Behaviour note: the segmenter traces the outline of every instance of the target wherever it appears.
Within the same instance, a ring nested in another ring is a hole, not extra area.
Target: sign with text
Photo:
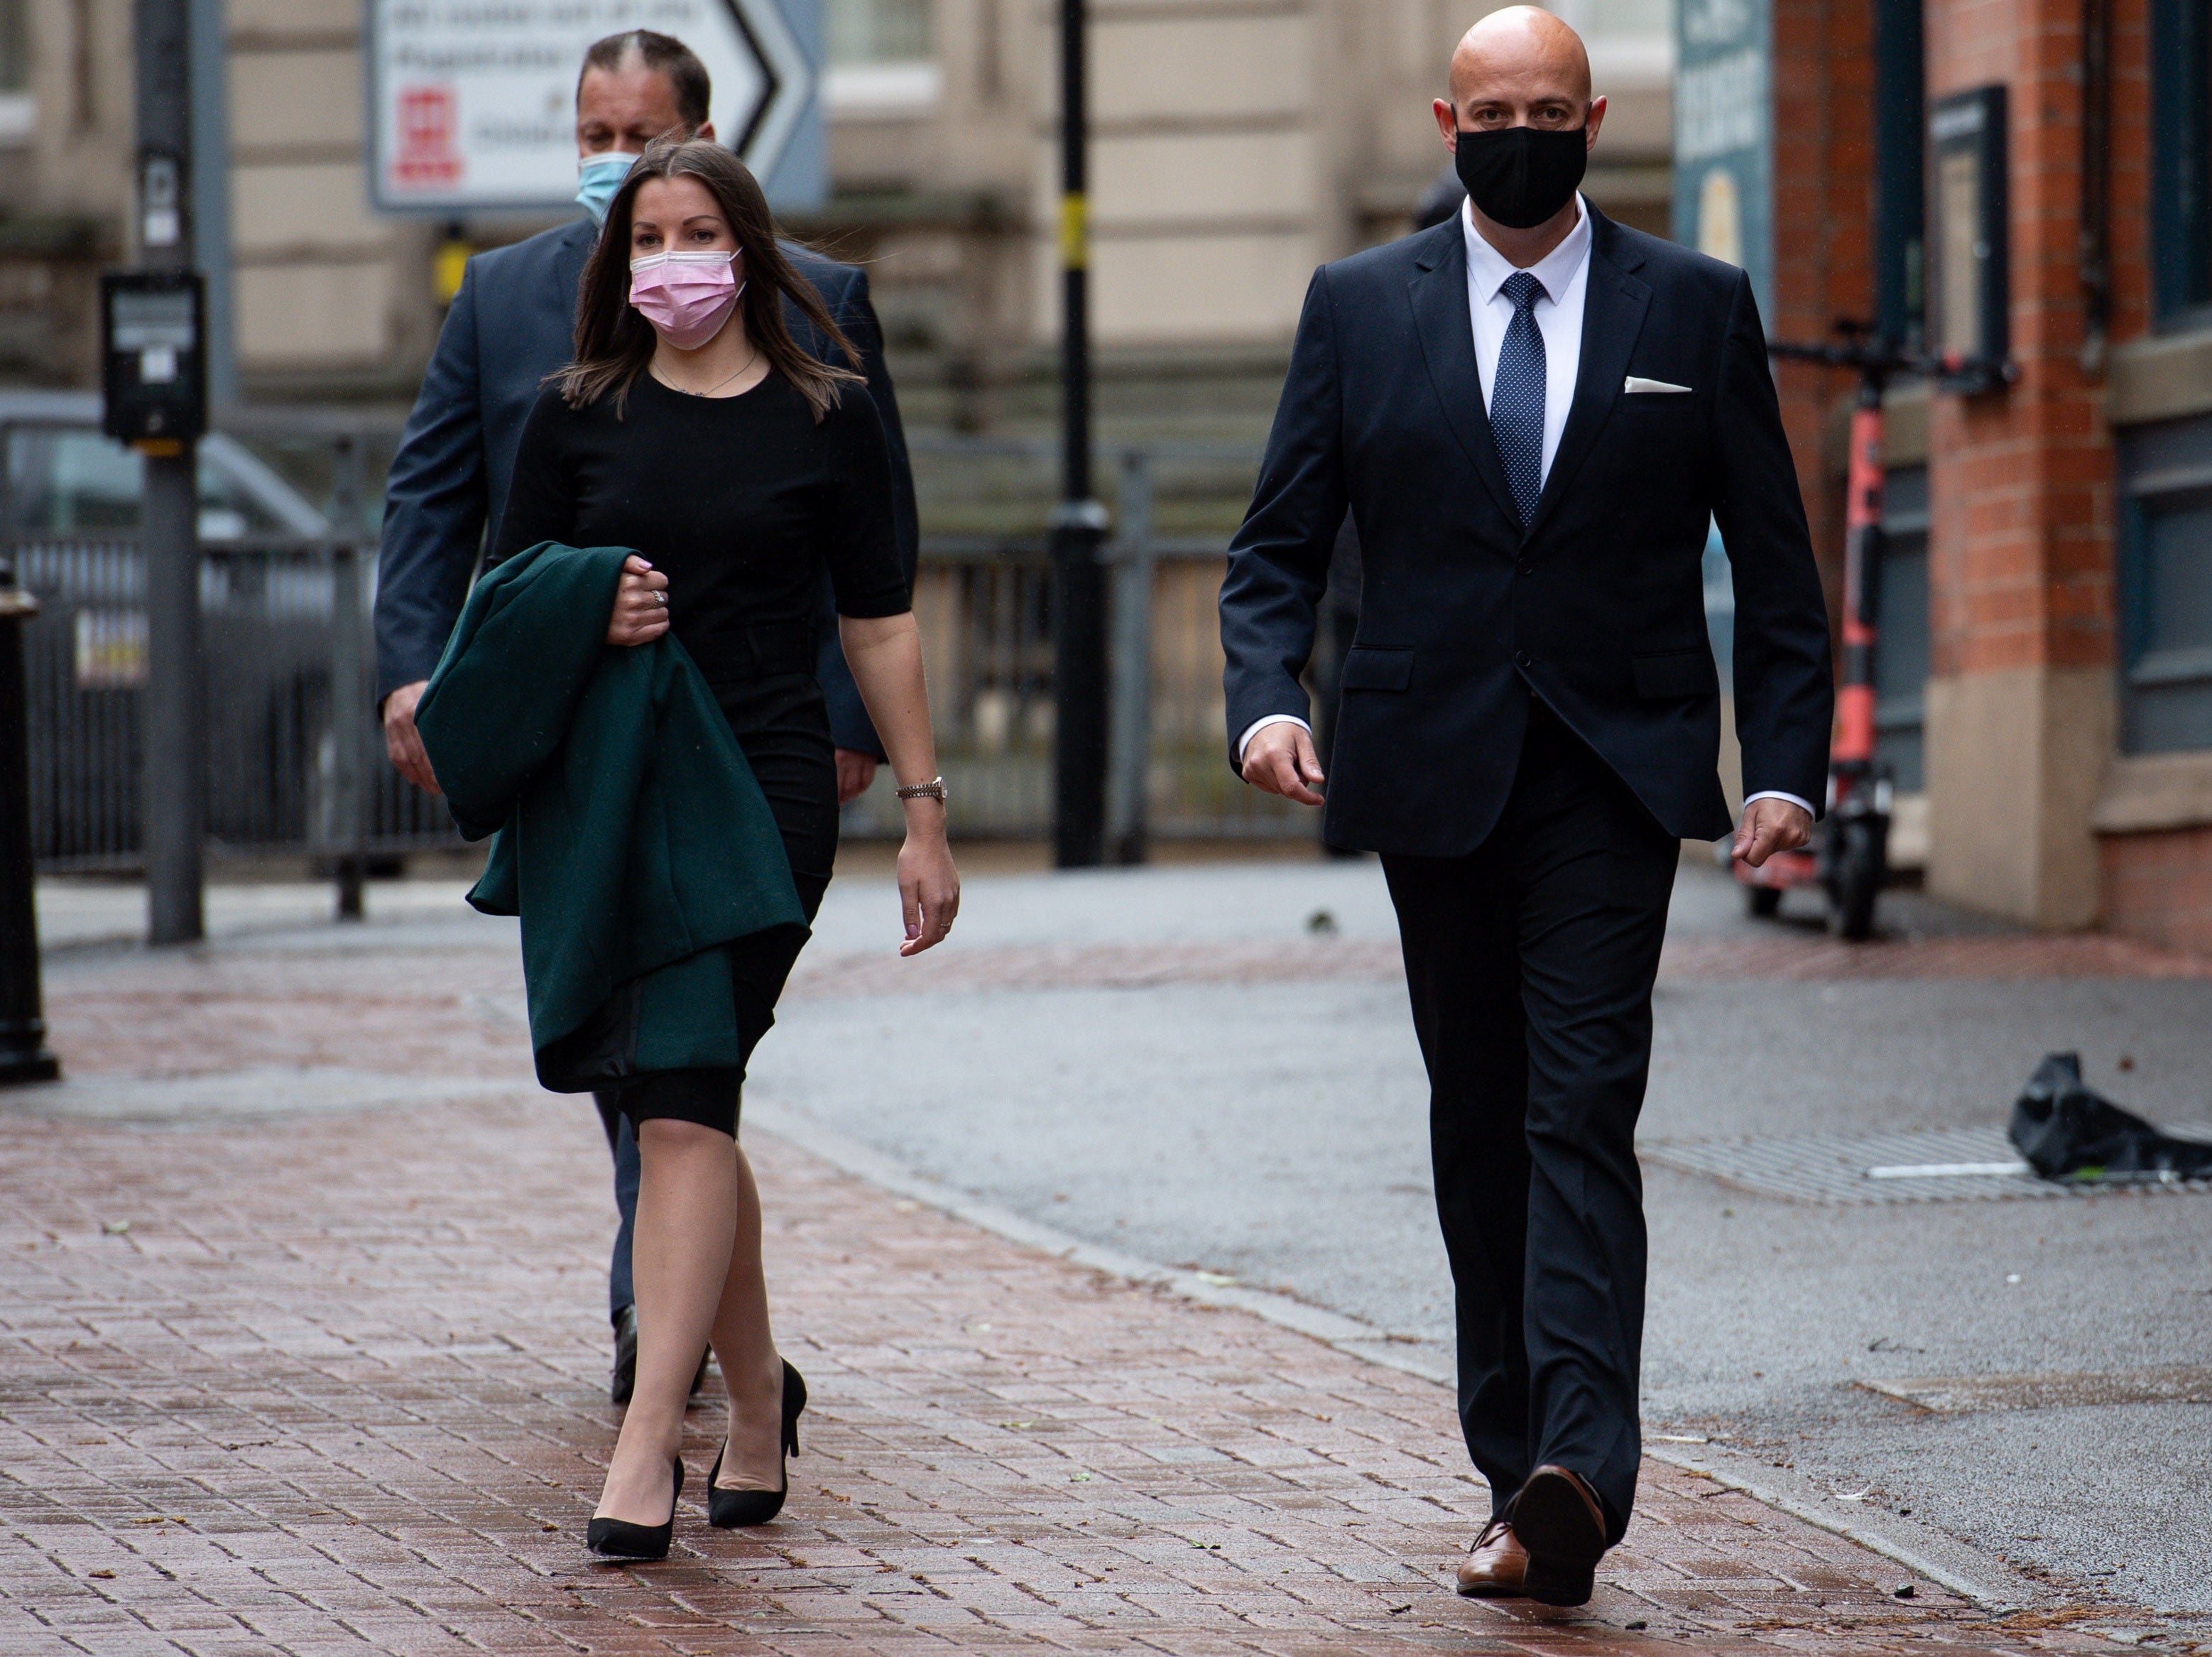
[[[584,53],[595,40],[629,29],[647,28],[683,40],[703,61],[714,83],[710,114],[718,137],[744,156],[777,205],[811,205],[822,193],[822,164],[816,87],[819,26],[816,0],[368,0],[371,199],[381,210],[448,216],[475,211],[557,211],[572,206],[578,180],[574,96]]]
[[[1673,239],[1747,271],[1765,317],[1771,320],[1772,302],[1772,111],[1771,88],[1771,36],[1770,0],[1681,0],[1677,9],[1677,70],[1674,94]]]
[[[176,269],[105,272],[100,278],[103,344],[103,431],[124,442],[169,444],[196,440],[205,432],[207,400],[204,350],[205,288],[200,273]]]

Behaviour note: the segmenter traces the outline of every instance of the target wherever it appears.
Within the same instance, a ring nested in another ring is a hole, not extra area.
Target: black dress
[[[550,387],[539,398],[522,435],[507,509],[492,551],[495,562],[540,542],[632,548],[667,576],[671,628],[711,685],[778,823],[798,891],[811,920],[830,878],[838,833],[834,747],[813,659],[814,616],[826,569],[840,614],[870,618],[906,612],[910,598],[896,551],[888,448],[872,401],[854,386],[818,423],[803,396],[776,374],[736,398],[701,398],[671,390],[645,374],[634,381],[619,414],[612,393],[576,411]],[[634,1120],[673,1116],[734,1132],[742,1068],[731,1071],[656,1074],[623,1088],[620,1106]],[[778,930],[731,946],[739,992],[738,1021],[747,1054],[765,1030],[805,935]]]

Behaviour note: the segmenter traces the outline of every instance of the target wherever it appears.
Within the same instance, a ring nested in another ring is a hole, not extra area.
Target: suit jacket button
[[[1524,577],[1533,575],[1534,567],[1532,563],[1523,562],[1518,566],[1518,573]]]
[[[1516,652],[1514,660],[1518,666],[1526,668],[1533,665],[1531,655],[1525,651]]]

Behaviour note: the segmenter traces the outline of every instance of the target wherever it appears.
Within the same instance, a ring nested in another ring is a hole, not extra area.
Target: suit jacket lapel
[[[583,269],[597,241],[597,228],[588,218],[580,221],[556,252],[556,290],[569,295],[569,318],[573,326]]]
[[[1449,427],[1509,523],[1518,524],[1518,513],[1488,424],[1476,359],[1470,314],[1464,234],[1456,217],[1433,232],[1437,244],[1417,257],[1418,271],[1408,288],[1417,328],[1432,382]]]
[[[1627,366],[1650,300],[1650,288],[1627,273],[1612,254],[1615,241],[1611,223],[1590,210],[1593,220],[1581,348],[1576,387],[1558,449],[1527,533],[1532,539],[1548,517],[1588,457],[1601,428],[1623,394]]]

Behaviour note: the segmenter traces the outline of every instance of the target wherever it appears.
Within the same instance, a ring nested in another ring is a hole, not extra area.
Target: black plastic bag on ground
[[[2083,1083],[2077,1052],[2047,1054],[2016,1101],[2009,1130],[2012,1142],[2040,1177],[2077,1183],[2212,1178],[2212,1144],[2174,1137],[2094,1093]]]

